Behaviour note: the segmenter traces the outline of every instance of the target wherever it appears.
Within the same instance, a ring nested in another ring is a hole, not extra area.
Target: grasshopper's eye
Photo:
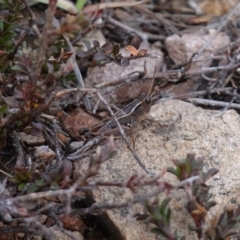
[[[148,94],[145,98],[145,102],[146,104],[150,104],[151,102],[151,98]]]

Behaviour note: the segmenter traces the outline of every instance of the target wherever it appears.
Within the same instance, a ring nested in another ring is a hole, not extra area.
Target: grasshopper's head
[[[151,97],[147,94],[144,100],[146,104],[151,104],[152,100],[151,102]]]

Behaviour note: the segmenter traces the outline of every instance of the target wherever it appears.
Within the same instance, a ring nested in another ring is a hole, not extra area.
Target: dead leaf
[[[71,231],[78,231],[82,233],[87,229],[87,228],[83,221],[79,218],[75,216],[71,215],[63,215],[59,216],[59,220],[62,222],[64,228]]]
[[[95,118],[91,115],[86,112],[82,109],[80,108],[78,108],[74,110],[67,116],[64,115],[61,119],[60,118],[62,128],[66,131],[69,135],[77,140],[85,140],[85,138],[79,133],[86,129],[90,129],[93,126],[98,124],[99,122],[99,120]]]
[[[138,56],[139,52],[136,48],[130,45],[129,45],[125,47],[126,50],[130,52],[133,56]]]

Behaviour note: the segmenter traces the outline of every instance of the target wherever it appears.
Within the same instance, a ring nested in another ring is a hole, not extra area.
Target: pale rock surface
[[[204,46],[213,36],[215,32],[207,34],[203,34],[202,32],[197,32],[193,33],[186,33],[181,36],[174,34],[166,38],[165,42],[165,46],[171,59],[173,60],[175,64],[183,65],[187,63],[191,58],[193,54],[198,53],[202,46]],[[230,44],[230,38],[226,33],[220,32],[205,48],[203,52],[199,55],[195,57],[193,63],[191,64],[191,68],[195,68],[201,66],[206,67],[212,62],[212,58],[210,54],[222,47],[226,46]],[[224,57],[227,58],[227,56]]]
[[[90,69],[87,77],[85,80],[87,86],[90,87],[95,87],[95,85],[106,81],[116,81],[123,78],[127,78],[129,74],[134,73],[134,72],[143,72],[144,70],[144,64],[146,61],[146,65],[147,73],[145,77],[153,77],[154,69],[156,65],[156,71],[159,71],[163,63],[163,54],[160,50],[156,49],[150,49],[146,42],[141,43],[139,50],[140,49],[147,49],[149,54],[152,54],[159,57],[160,58],[151,58],[147,57],[131,60],[129,66],[125,67],[122,67],[117,64],[113,62],[106,64],[106,66],[101,68],[97,67]],[[120,50],[122,56],[126,57],[131,55],[130,54],[127,50],[123,49]],[[139,76],[137,75],[139,74],[135,73],[135,76]]]
[[[110,102],[121,103],[132,100],[136,98],[143,92],[149,92],[151,86],[155,68],[156,68],[156,73],[162,69],[163,63],[163,54],[160,49],[156,48],[151,48],[147,42],[142,42],[139,49],[146,49],[148,53],[155,56],[157,58],[145,57],[131,60],[129,66],[125,67],[120,66],[113,62],[106,64],[107,65],[101,68],[97,66],[93,68],[89,68],[87,77],[85,81],[87,87],[98,87],[99,84],[105,84],[111,82],[111,84],[99,89],[104,98]],[[130,53],[124,49],[120,49],[120,53],[125,57],[129,57]],[[138,77],[146,71],[144,77]],[[135,78],[135,80],[130,81],[130,78]],[[146,68],[145,70],[144,65]],[[116,84],[113,83],[116,82]]]
[[[160,173],[165,168],[173,166],[171,159],[185,158],[188,153],[195,153],[197,157],[204,157],[205,161],[205,170],[214,167],[220,169],[218,173],[206,183],[211,186],[212,200],[216,201],[218,205],[212,208],[208,216],[208,220],[215,221],[221,213],[226,205],[236,209],[240,201],[240,177],[239,173],[240,165],[240,118],[236,111],[230,110],[224,112],[218,111],[204,110],[191,104],[178,100],[169,100],[153,106],[149,114],[150,117],[162,123],[162,127],[152,123],[144,127],[139,124],[134,128],[135,148],[138,154],[148,169],[156,173]],[[148,240],[157,239],[155,235],[149,232],[149,228],[141,222],[137,222],[132,215],[137,212],[141,212],[143,208],[141,204],[137,204],[133,207],[120,209],[107,210],[108,219],[116,225],[119,235],[116,239],[135,240]],[[134,173],[144,173],[122,140],[117,147],[118,151],[117,156],[103,164],[98,179],[106,181],[125,181]],[[193,232],[188,230],[188,225],[192,223],[191,218],[185,209],[187,199],[184,191],[180,190],[171,194],[172,199],[169,205],[173,208],[172,215],[172,229],[177,229],[180,234],[186,236],[186,239],[197,239]],[[133,198],[139,196],[143,196],[153,191],[154,187],[142,187],[134,193],[127,189],[121,188],[114,188],[100,187],[93,191],[93,196],[96,202],[106,201],[115,203],[128,201]],[[75,164],[81,173],[88,167],[88,159]],[[176,178],[171,173],[166,173],[163,178],[172,184],[177,183]],[[159,198],[165,198],[166,194],[160,194]]]
[[[214,36],[215,32],[214,29],[206,33],[202,31],[188,33],[184,33],[180,36],[176,34],[174,34],[166,38],[164,45],[168,52],[169,56],[175,64],[183,66],[185,70],[195,70],[199,71],[200,68],[214,67],[221,66],[227,66],[229,63],[229,59],[226,53],[221,53],[221,59],[217,62],[213,62],[213,56],[220,56],[215,52],[223,47],[230,45],[230,40],[229,36],[225,33],[221,32]],[[193,74],[186,77],[186,81],[175,85],[168,90],[168,96],[172,96],[180,94],[188,93],[192,91],[201,90],[205,89],[208,85],[210,83],[203,78],[203,77],[198,74]],[[216,74],[211,74],[211,78],[218,79],[219,77],[218,73],[214,73]],[[206,77],[210,77],[206,72],[205,74]]]

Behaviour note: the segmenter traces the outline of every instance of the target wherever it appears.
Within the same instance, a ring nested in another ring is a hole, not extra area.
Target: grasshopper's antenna
[[[152,81],[148,94],[150,97],[151,98],[155,91],[154,89],[155,79],[156,69],[156,65],[155,65],[153,77]]]

